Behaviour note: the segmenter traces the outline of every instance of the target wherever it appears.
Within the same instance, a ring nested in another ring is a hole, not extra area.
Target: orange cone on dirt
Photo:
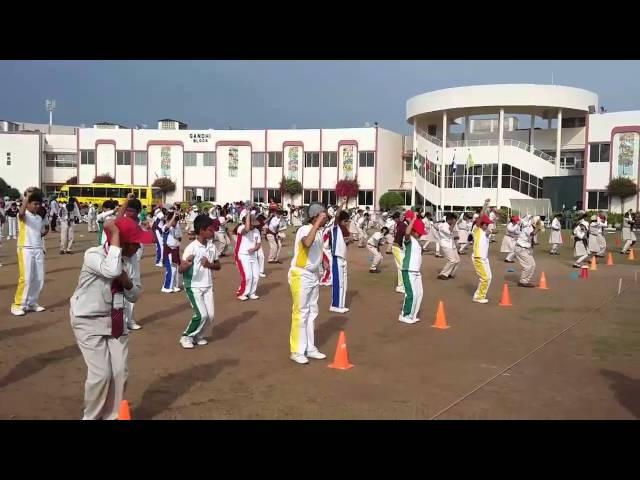
[[[612,266],[614,265],[612,253],[610,251],[608,254],[608,257],[606,265],[608,266]]]
[[[547,290],[549,289],[547,285],[546,277],[544,272],[542,272],[541,275],[538,288],[541,289]]]
[[[435,321],[433,325],[430,325],[434,328],[443,329],[447,329],[451,327],[447,324],[443,301],[440,300],[438,306]]]
[[[592,256],[590,264],[590,270],[595,271],[597,270],[597,266],[596,255]]]
[[[501,306],[512,306],[510,295],[508,287],[508,285],[505,281],[503,288],[502,295],[500,301],[498,305]]]
[[[131,414],[129,402],[126,400],[122,400],[121,404],[119,409],[118,420],[131,420]]]
[[[346,338],[344,331],[341,331],[339,337],[336,349],[336,351],[333,363],[329,365],[329,368],[339,369],[344,370],[349,369],[353,367],[353,365],[349,363],[347,347]]]
[[[628,258],[630,260],[635,260],[634,249],[630,249],[630,250]]]

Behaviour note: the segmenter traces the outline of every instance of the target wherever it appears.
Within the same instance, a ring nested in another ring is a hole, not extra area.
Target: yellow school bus
[[[103,202],[107,200],[115,200],[121,205],[125,204],[128,193],[133,193],[140,200],[141,204],[149,209],[153,206],[162,202],[162,194],[159,188],[148,186],[138,186],[123,184],[111,184],[96,183],[92,184],[63,185],[58,195],[58,200],[66,201],[69,197],[75,197],[78,202],[82,204],[92,203],[102,207]]]

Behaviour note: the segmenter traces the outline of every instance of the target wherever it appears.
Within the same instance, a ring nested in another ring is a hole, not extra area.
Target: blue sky
[[[100,121],[110,121],[126,125],[145,124],[154,129],[157,119],[168,117],[187,122],[191,128],[288,128],[295,124],[299,128],[357,127],[378,121],[383,127],[400,132],[409,132],[404,116],[406,98],[426,91],[463,85],[497,83],[551,83],[553,73],[554,83],[589,89],[599,94],[600,101],[609,111],[640,109],[640,61],[287,61],[0,61],[0,119],[41,123],[49,122],[44,107],[45,98],[57,99],[54,123],[69,125],[91,124]]]

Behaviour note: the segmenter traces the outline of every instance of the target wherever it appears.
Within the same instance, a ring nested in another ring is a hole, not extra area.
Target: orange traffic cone
[[[121,404],[119,409],[118,420],[131,420],[131,414],[129,402],[126,400],[122,400]]]
[[[438,306],[435,321],[431,327],[441,329],[447,329],[451,327],[447,324],[443,301],[440,300]]]
[[[549,289],[547,285],[545,273],[543,272],[542,271],[539,283],[539,289],[543,289],[545,290]]]
[[[596,255],[592,256],[590,266],[590,270],[595,271],[597,270],[597,266]]]
[[[614,265],[612,253],[610,251],[608,254],[608,257],[606,265],[608,266],[612,266]]]
[[[510,295],[508,287],[508,284],[505,282],[503,287],[502,296],[498,305],[501,306],[512,306]]]
[[[353,365],[349,363],[347,347],[346,338],[344,331],[341,331],[339,337],[336,349],[336,351],[333,363],[329,365],[329,368],[339,369],[344,370],[349,369],[353,367]]]
[[[630,250],[628,258],[630,260],[635,260],[634,249],[630,249]]]

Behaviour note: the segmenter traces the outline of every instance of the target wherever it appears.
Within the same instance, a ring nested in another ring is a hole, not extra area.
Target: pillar
[[[531,123],[530,130],[530,137],[529,139],[530,151],[533,152],[535,148],[534,145],[535,139],[534,141],[535,129],[535,115],[531,113],[530,120],[530,125]]]
[[[447,137],[448,125],[447,116],[447,112],[443,110],[442,125],[442,136],[441,159],[440,163],[441,165],[441,177],[440,200],[440,209],[442,216],[444,211],[444,205],[445,197],[444,199],[445,179],[445,157]]]
[[[499,117],[499,122],[498,126],[499,130],[498,135],[498,150],[497,154],[498,164],[498,174],[496,194],[496,200],[495,204],[496,208],[500,208],[500,198],[502,178],[502,154],[504,135],[504,108],[500,108]]]
[[[560,161],[561,147],[562,125],[562,109],[558,109],[557,124],[556,148],[556,154],[555,173],[556,177],[560,175]]]

